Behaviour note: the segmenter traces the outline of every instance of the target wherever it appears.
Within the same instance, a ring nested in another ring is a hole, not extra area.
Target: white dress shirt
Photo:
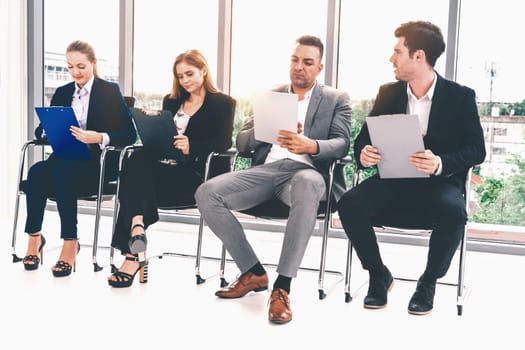
[[[434,71],[434,78],[432,84],[428,90],[425,95],[418,99],[413,93],[408,83],[407,85],[407,93],[408,97],[407,112],[409,114],[418,116],[421,132],[422,135],[425,136],[427,132],[428,128],[429,116],[431,108],[433,95],[436,86],[437,76]],[[442,170],[441,158],[439,156],[435,156],[438,158],[439,165],[435,175],[441,174]]]
[[[91,92],[94,80],[94,76],[81,88],[75,84],[76,88],[74,92],[71,107],[73,108],[76,118],[78,121],[81,129],[86,130],[87,126],[87,118],[89,106]],[[110,140],[108,133],[100,133],[102,136],[102,143],[98,145],[103,149],[109,144]]]

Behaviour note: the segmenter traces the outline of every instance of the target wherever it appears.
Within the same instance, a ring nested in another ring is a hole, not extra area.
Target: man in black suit
[[[446,274],[465,227],[467,219],[464,196],[466,175],[469,168],[482,162],[485,157],[484,137],[477,109],[474,90],[445,79],[435,72],[434,67],[437,58],[443,53],[445,46],[441,30],[432,23],[419,21],[404,23],[395,30],[397,40],[391,57],[397,82],[381,86],[370,116],[405,113],[418,115],[426,151],[413,154],[407,161],[429,177],[404,179],[382,179],[377,175],[364,181],[344,195],[338,204],[338,209],[344,229],[352,243],[363,266],[369,273],[369,289],[364,301],[364,308],[379,309],[387,305],[387,294],[393,284],[393,278],[381,258],[373,225],[432,228],[426,267],[418,282],[416,290],[409,303],[408,310],[410,314],[426,314],[432,311],[436,280]],[[381,160],[381,151],[371,145],[368,129],[365,122],[354,144],[354,153],[358,168],[375,167]]]

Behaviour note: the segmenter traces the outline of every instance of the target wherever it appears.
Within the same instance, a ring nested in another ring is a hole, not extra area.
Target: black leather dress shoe
[[[416,290],[411,299],[408,306],[408,313],[416,315],[425,315],[431,312],[433,308],[433,302],[435,293],[436,281],[425,281],[420,279],[417,284]]]
[[[364,299],[364,307],[370,309],[379,309],[384,308],[387,304],[387,295],[393,286],[393,277],[389,270],[385,266],[385,273],[382,275],[370,276],[368,293]]]

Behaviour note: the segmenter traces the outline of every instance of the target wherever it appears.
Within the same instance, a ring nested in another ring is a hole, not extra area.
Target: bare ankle
[[[143,234],[145,234],[145,228],[143,224],[141,223],[137,223],[132,226],[131,235],[133,236]]]

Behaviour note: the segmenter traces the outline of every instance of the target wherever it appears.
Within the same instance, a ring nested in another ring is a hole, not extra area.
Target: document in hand
[[[76,139],[72,134],[70,130],[71,126],[80,127],[71,107],[65,107],[53,106],[51,107],[35,107],[35,110],[53,150],[55,156],[59,158],[68,159],[86,160],[91,159],[88,145]]]
[[[274,144],[278,144],[277,139],[279,130],[285,130],[297,132],[297,124],[298,104],[297,95],[290,93],[284,93],[269,91],[265,91],[255,94],[253,102],[254,122],[254,135],[256,140]]]
[[[409,156],[417,152],[421,152],[425,150],[419,122],[417,115],[396,114],[394,115],[386,115],[367,117],[366,121],[369,132],[372,145],[377,148],[381,156],[381,161],[377,164],[380,178],[405,178],[428,177],[429,175],[419,171],[414,166],[409,163]]]
[[[145,150],[159,159],[169,159],[182,161],[185,158],[181,151],[174,146],[174,137],[178,132],[173,117],[172,112],[168,110],[156,111],[147,111],[137,108],[131,108],[132,117],[142,143]]]

